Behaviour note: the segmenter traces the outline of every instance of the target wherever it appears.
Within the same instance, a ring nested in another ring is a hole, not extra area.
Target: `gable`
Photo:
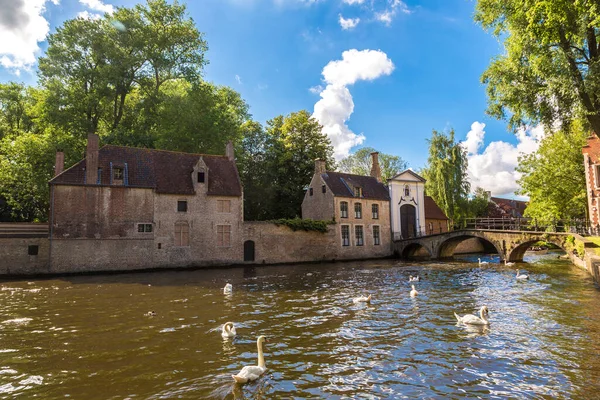
[[[425,179],[413,171],[411,170],[406,170],[402,172],[389,179],[388,181],[407,182],[420,182],[425,183],[426,181]]]

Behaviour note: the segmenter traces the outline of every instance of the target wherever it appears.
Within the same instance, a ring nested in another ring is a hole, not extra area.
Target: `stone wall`
[[[309,187],[305,194],[302,204],[302,218],[306,219],[321,220],[331,220],[335,218],[334,199],[333,194],[326,185],[325,188],[325,193],[323,193],[323,187],[325,184],[320,174],[314,174]],[[313,188],[313,196],[310,195],[310,189]]]
[[[48,273],[49,257],[49,241],[47,237],[38,238],[10,238],[0,238],[0,275],[27,275]],[[37,255],[29,255],[30,252],[34,253],[37,249]]]

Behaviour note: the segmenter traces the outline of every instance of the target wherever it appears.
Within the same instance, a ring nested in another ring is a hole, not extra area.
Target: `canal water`
[[[479,267],[476,255],[452,263],[381,261],[68,277],[44,280],[13,280],[0,282],[0,398],[87,399],[185,399],[416,398],[600,398],[600,292],[586,273],[551,253],[543,256],[527,255],[528,264],[518,265],[532,276],[529,281],[516,281],[514,267],[499,265],[497,257],[484,258],[492,263]],[[266,335],[265,358],[268,371],[257,381],[239,387],[230,377],[245,365],[256,365],[256,336]],[[490,309],[490,329],[458,326],[453,314],[475,313],[484,304]],[[238,329],[234,341],[221,339],[220,325],[232,320]],[[417,298],[410,298],[409,275],[420,275]],[[372,304],[353,303],[353,297],[372,294]],[[230,297],[221,292],[227,281],[234,286]],[[144,315],[153,310],[156,316]]]

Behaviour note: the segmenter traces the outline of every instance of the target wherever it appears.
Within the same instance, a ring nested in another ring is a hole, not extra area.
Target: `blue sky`
[[[507,131],[506,124],[486,116],[486,94],[480,76],[494,56],[502,52],[502,44],[472,21],[476,1],[457,0],[275,0],[188,0],[187,5],[189,14],[204,34],[209,46],[205,79],[218,84],[228,85],[239,91],[250,106],[254,118],[263,123],[274,116],[304,109],[314,112],[334,141],[338,158],[361,146],[371,146],[383,152],[399,155],[417,170],[425,165],[427,157],[427,139],[433,129],[441,130],[455,128],[457,140],[464,140],[469,153],[472,186],[483,186],[497,195],[510,195],[516,188],[514,167],[518,153],[534,151],[544,132],[538,128],[525,129],[517,135]],[[0,82],[14,80],[36,84],[36,59],[46,47],[44,30],[51,33],[66,20],[83,12],[90,16],[95,13],[110,12],[111,6],[131,6],[138,2],[131,0],[14,0],[30,16],[28,24],[7,24],[15,10],[0,10],[0,50]]]

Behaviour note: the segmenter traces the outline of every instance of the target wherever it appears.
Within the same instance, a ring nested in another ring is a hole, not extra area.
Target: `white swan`
[[[157,315],[155,311],[149,311],[144,314],[146,316],[155,316]]]
[[[489,312],[487,306],[482,306],[479,312],[480,318],[472,314],[466,314],[465,316],[461,317],[455,313],[454,314],[459,323],[475,325],[489,325],[489,320],[487,319],[487,315]]]
[[[529,279],[529,275],[525,274],[520,274],[520,270],[517,270],[516,275],[516,279]]]
[[[236,330],[234,325],[233,322],[227,322],[223,325],[221,334],[224,339],[225,339],[234,337],[236,334]]]
[[[416,297],[418,294],[417,290],[416,290],[414,285],[411,285],[412,289],[410,293],[411,298],[412,297]]]
[[[236,383],[244,383],[255,380],[263,374],[266,370],[263,352],[262,348],[262,344],[265,340],[265,336],[259,336],[257,340],[258,358],[258,366],[244,366],[238,374],[232,376]]]
[[[412,274],[409,278],[409,282],[418,281],[416,282],[420,281],[420,277],[418,276],[414,276],[413,278]]]
[[[486,265],[490,263],[486,261],[481,261],[481,258],[478,258],[479,265]]]
[[[506,258],[504,261],[504,265],[507,266],[513,266],[516,264],[513,262],[507,262]]]
[[[368,296],[360,296],[353,299],[353,302],[356,303],[363,302],[370,303],[372,295],[371,294]]]
[[[232,294],[232,290],[233,288],[231,284],[229,283],[227,283],[224,288],[223,291],[224,294]]]

